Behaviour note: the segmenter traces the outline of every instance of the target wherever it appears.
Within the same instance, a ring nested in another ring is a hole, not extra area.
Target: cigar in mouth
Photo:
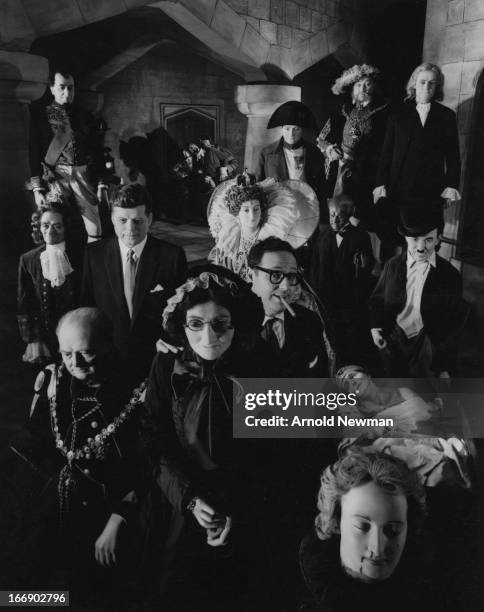
[[[279,296],[278,296],[281,301],[283,305],[288,311],[290,313],[292,317],[296,317],[296,314],[292,307],[289,304],[283,297]]]

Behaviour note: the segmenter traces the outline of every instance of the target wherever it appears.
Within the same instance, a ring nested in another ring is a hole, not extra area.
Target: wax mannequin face
[[[258,229],[261,219],[262,211],[260,202],[254,199],[242,203],[238,216],[241,226],[243,234],[248,235],[252,234]]]
[[[48,245],[58,244],[64,241],[65,237],[65,228],[63,218],[60,213],[50,211],[46,211],[42,215],[40,222],[40,228],[44,242]]]
[[[331,200],[328,205],[329,215],[329,219],[330,225],[333,231],[337,232],[347,225],[351,216],[353,212],[353,205],[347,202],[343,202],[339,203]]]
[[[282,129],[282,136],[285,142],[290,145],[294,145],[301,140],[303,131],[301,127],[293,125],[284,125]]]
[[[374,88],[374,82],[370,77],[365,77],[354,83],[352,91],[352,97],[354,102],[362,104],[371,101],[373,96]]]
[[[96,349],[91,332],[86,325],[74,322],[66,322],[58,331],[59,350],[64,364],[69,373],[75,378],[81,381],[90,382],[94,380],[96,376],[97,364],[96,365],[97,358]]]
[[[407,538],[407,499],[403,493],[389,494],[374,483],[370,482],[351,489],[341,497],[340,547],[340,558],[343,566],[349,574],[364,581],[375,582],[389,578],[396,568],[401,558]]]
[[[49,87],[56,103],[60,105],[72,104],[75,94],[74,79],[70,74],[66,77],[59,73],[55,73],[55,77],[54,84]]]
[[[117,206],[113,206],[111,217],[116,235],[118,238],[126,247],[131,248],[143,241],[147,234],[152,221],[152,213],[147,214],[145,205],[141,205],[133,208],[124,208]]]
[[[407,249],[413,258],[418,262],[428,261],[434,252],[440,241],[440,236],[437,229],[435,229],[422,236],[412,237],[404,236],[407,243]]]
[[[205,360],[212,361],[221,357],[230,346],[234,336],[234,329],[230,328],[231,322],[231,317],[230,313],[226,308],[211,301],[203,304],[199,304],[187,310],[186,315],[186,323],[201,328],[194,330],[185,325],[185,333],[190,346],[195,353]]]
[[[417,74],[415,86],[415,97],[417,103],[427,103],[431,101],[435,94],[437,86],[437,78],[435,73],[431,70],[425,70]]]
[[[255,268],[253,271],[253,280],[252,289],[255,294],[259,296],[262,301],[266,316],[272,317],[284,311],[284,306],[279,296],[287,300],[294,291],[295,287],[290,285],[286,276],[280,283],[273,284],[270,279],[270,274],[264,271]],[[281,252],[265,252],[258,266],[267,270],[280,271],[287,273],[297,273],[298,269],[296,259],[292,253],[283,251]]]

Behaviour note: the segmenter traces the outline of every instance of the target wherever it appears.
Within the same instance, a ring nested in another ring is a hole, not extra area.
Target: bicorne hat
[[[269,120],[267,127],[267,129],[273,128],[286,125],[294,125],[302,128],[306,128],[315,131],[317,130],[317,125],[314,116],[309,108],[302,103],[297,101],[290,101],[283,104],[276,109]]]

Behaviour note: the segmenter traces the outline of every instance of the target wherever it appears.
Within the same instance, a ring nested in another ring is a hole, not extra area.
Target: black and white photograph
[[[357,609],[396,612],[481,612],[484,603],[484,0],[0,0],[0,607],[68,608],[75,612],[351,612]]]

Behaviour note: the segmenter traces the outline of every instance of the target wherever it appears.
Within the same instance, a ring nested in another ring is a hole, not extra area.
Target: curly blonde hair
[[[407,498],[408,508],[407,517],[409,528],[417,531],[421,524],[426,512],[425,493],[416,473],[410,470],[404,461],[386,454],[377,452],[365,453],[360,450],[353,450],[334,464],[326,468],[322,473],[317,505],[319,512],[315,520],[316,533],[319,539],[325,540],[340,533],[341,503],[342,496],[353,488],[372,482],[384,491],[390,495],[404,494]]]
[[[410,77],[406,87],[407,97],[404,99],[409,100],[415,99],[416,93],[416,81],[419,73],[426,71],[432,71],[436,76],[436,89],[433,100],[439,101],[443,100],[443,96],[444,76],[441,70],[437,65],[430,63],[424,63],[415,68]]]

